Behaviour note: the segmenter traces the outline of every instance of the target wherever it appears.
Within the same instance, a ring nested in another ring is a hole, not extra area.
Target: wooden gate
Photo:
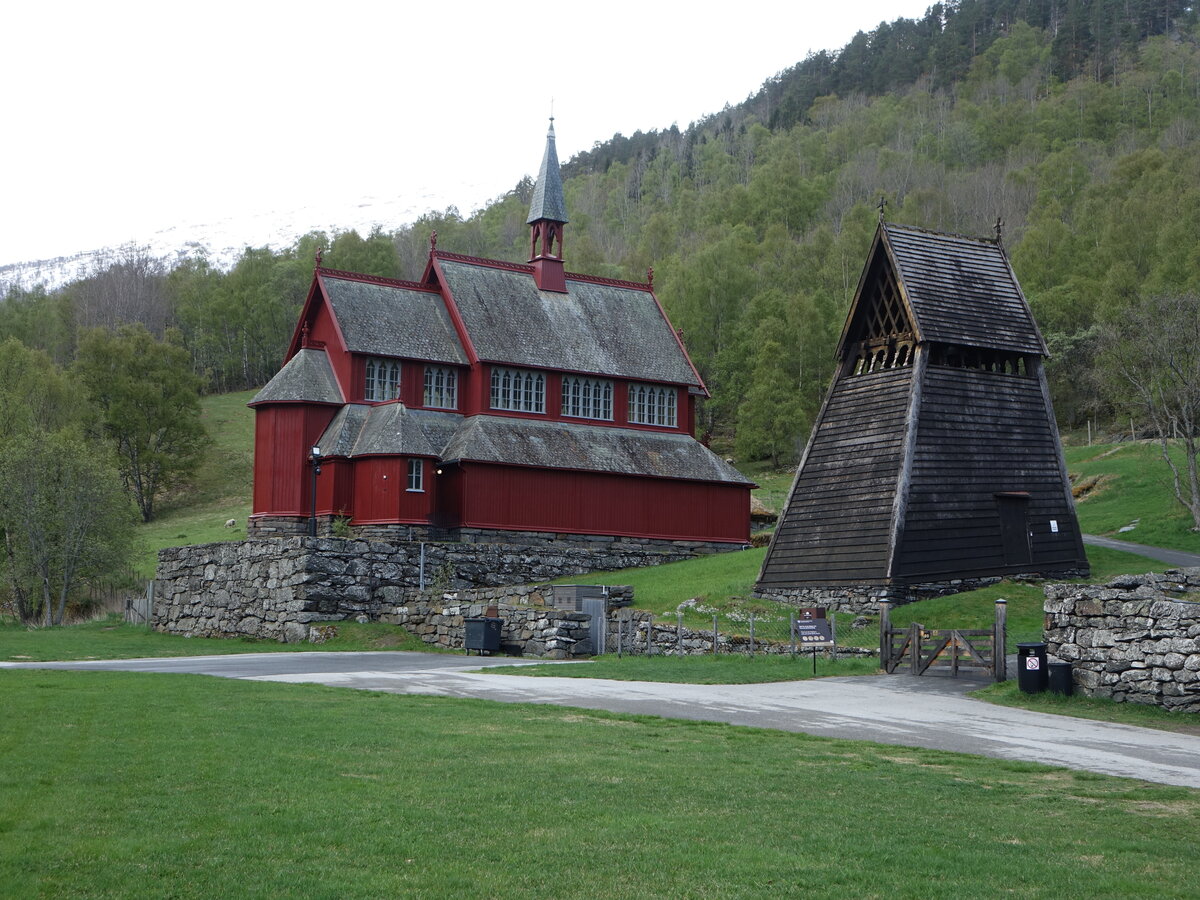
[[[995,681],[1006,680],[1006,600],[997,600],[994,626],[989,629],[928,629],[916,622],[906,627],[892,628],[890,621],[890,603],[881,601],[880,642],[881,667],[889,674],[900,672],[915,675],[925,675],[929,670],[948,671],[951,676],[957,677],[960,669],[983,670]]]

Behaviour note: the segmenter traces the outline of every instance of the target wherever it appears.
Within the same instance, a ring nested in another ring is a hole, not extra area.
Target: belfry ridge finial
[[[437,244],[437,239],[438,235],[436,230],[431,232],[430,239],[430,250],[432,251],[436,250]]]
[[[1002,218],[998,216],[994,228],[996,238],[995,238],[998,245],[1002,245],[1002,236],[1004,224]]]
[[[316,251],[315,256],[315,264],[317,267],[321,267],[323,263],[323,248],[319,247]]]
[[[878,211],[878,221],[882,224],[885,220],[885,208],[887,204],[886,198],[881,195],[879,202],[877,205]]]
[[[652,266],[648,267],[647,274],[647,279],[648,283],[652,288],[654,280],[654,270]]]

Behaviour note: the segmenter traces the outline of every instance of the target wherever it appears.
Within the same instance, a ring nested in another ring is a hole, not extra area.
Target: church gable
[[[567,277],[565,294],[539,290],[529,267],[499,264],[437,252],[435,265],[480,360],[510,365],[596,374],[642,381],[665,382],[703,389],[703,384],[647,285],[572,276]]]

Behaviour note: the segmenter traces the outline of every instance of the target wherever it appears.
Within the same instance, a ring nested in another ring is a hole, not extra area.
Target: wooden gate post
[[[886,598],[880,598],[878,602],[880,613],[880,653],[881,667],[885,671],[889,671],[891,640],[890,609],[890,600]]]
[[[915,622],[910,625],[909,635],[910,653],[910,674],[917,675],[922,674],[921,663],[921,649],[924,626]]]
[[[1007,601],[1001,597],[995,601],[995,612],[993,642],[994,672],[994,679],[997,683],[1007,680],[1006,637],[1006,609]]]

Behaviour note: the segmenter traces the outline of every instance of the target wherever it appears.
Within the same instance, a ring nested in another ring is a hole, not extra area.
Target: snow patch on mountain
[[[0,265],[0,295],[13,286],[30,289],[40,285],[51,291],[105,268],[135,249],[173,265],[186,259],[203,257],[216,267],[229,270],[247,247],[267,247],[277,251],[295,243],[298,238],[313,231],[340,232],[354,229],[364,236],[377,226],[390,231],[412,222],[430,210],[446,210],[455,199],[427,189],[402,197],[365,196],[347,202],[258,213],[210,221],[180,223],[109,246],[49,258]],[[454,192],[460,196],[483,197],[480,185],[462,185]],[[463,210],[465,216],[482,203]]]

